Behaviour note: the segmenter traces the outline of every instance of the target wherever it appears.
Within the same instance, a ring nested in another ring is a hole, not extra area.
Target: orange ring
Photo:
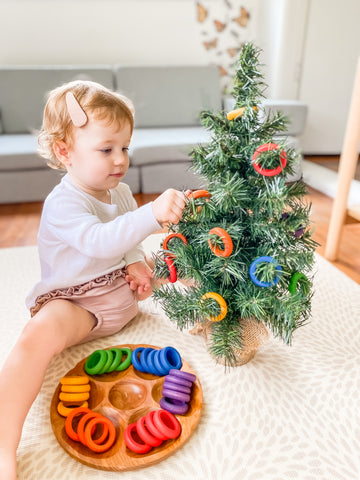
[[[103,416],[99,418],[94,418],[90,420],[88,424],[85,428],[85,434],[86,444],[88,448],[97,453],[101,453],[109,450],[114,443],[116,438],[116,430],[114,425],[111,420]],[[93,427],[100,423],[104,426],[103,431],[107,430],[107,435],[108,437],[105,443],[99,444],[99,438],[95,442],[92,438]]]
[[[60,415],[64,417],[66,417],[75,409],[81,407],[88,407],[88,403],[86,400],[82,405],[70,406],[65,406],[63,402],[59,402],[57,406],[57,410]]]
[[[197,191],[187,193],[187,195],[189,199],[206,198],[210,198],[211,196],[211,194],[206,190],[195,190]]]
[[[77,432],[74,431],[72,424],[73,419],[77,416],[81,414],[82,415],[84,415],[92,411],[89,408],[85,407],[79,407],[77,408],[76,408],[71,412],[69,414],[66,418],[65,425],[65,430],[67,434],[71,439],[75,441],[79,441],[79,437],[77,433]]]
[[[186,237],[180,233],[173,233],[169,235],[164,239],[162,248],[165,250],[168,250],[168,242],[173,238],[180,238],[186,246],[188,243]],[[172,252],[168,253],[168,257],[175,257],[175,256]]]
[[[86,376],[68,376],[70,377],[65,377],[61,378],[60,383],[63,385],[81,385],[88,384],[89,382],[89,378]]]
[[[89,384],[75,385],[67,384],[63,384],[61,387],[61,392],[70,393],[83,393],[90,392],[90,386]]]
[[[209,315],[208,320],[216,322],[223,320],[227,314],[227,306],[226,301],[223,299],[224,298],[215,292],[207,292],[207,293],[203,295],[201,299],[202,301],[211,298],[217,301],[218,304],[220,308],[220,314],[217,316],[210,316]]]
[[[80,420],[78,425],[77,432],[79,439],[79,440],[83,445],[87,446],[85,434],[85,425],[86,423],[94,418],[103,417],[100,413],[92,411],[90,411],[90,412],[84,415]]]
[[[226,257],[230,256],[233,250],[233,243],[231,238],[227,232],[223,229],[219,227],[215,227],[209,231],[209,235],[214,234],[218,235],[221,239],[223,242],[225,248],[223,249],[216,245],[214,246],[211,241],[211,239],[208,240],[208,243],[211,250],[216,256],[221,257]]]

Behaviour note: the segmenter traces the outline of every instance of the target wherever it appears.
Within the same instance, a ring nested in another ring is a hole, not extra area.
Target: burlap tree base
[[[236,360],[236,366],[240,366],[249,362],[254,356],[258,348],[267,341],[269,335],[267,330],[263,324],[254,318],[250,318],[241,320],[242,326],[242,332],[243,348],[241,349],[234,347],[233,349]],[[212,323],[211,321],[203,323],[198,322],[190,332],[191,334],[203,336],[210,352],[210,344]],[[219,363],[224,364],[226,360],[216,357],[216,361]]]

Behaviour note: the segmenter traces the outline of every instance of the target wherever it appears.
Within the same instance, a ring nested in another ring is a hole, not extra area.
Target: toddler
[[[51,167],[65,169],[67,173],[49,195],[44,204],[38,236],[38,245],[41,268],[41,281],[35,285],[26,300],[32,316],[0,371],[0,480],[16,480],[16,450],[20,439],[22,427],[29,409],[40,389],[47,366],[52,357],[68,347],[102,336],[110,335],[118,331],[137,314],[137,301],[150,296],[153,286],[152,271],[146,262],[140,242],[167,222],[178,223],[186,201],[182,192],[168,189],[153,202],[138,208],[128,186],[121,182],[129,166],[128,151],[134,124],[132,108],[127,99],[93,82],[75,81],[64,85],[50,92],[39,137],[40,152]]]

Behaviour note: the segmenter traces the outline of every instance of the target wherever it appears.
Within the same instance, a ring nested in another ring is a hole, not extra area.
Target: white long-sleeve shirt
[[[38,246],[41,268],[41,281],[36,284],[26,299],[28,309],[33,306],[37,297],[50,291],[82,284],[115,270],[144,259],[144,253],[139,243],[160,227],[153,213],[151,203],[138,208],[129,188],[126,184],[120,183],[116,188],[111,190],[111,204],[107,204],[82,191],[73,184],[69,176],[65,175],[59,185],[57,185],[45,200],[38,235]]]

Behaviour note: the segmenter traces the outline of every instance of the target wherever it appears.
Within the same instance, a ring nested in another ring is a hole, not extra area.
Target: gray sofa
[[[43,200],[53,187],[58,183],[63,172],[52,170],[36,152],[37,147],[36,130],[40,127],[46,92],[62,83],[79,78],[94,80],[110,88],[118,90],[133,100],[136,112],[134,136],[130,148],[130,167],[124,181],[128,183],[134,193],[157,193],[169,187],[178,188],[199,188],[203,181],[189,170],[190,162],[188,154],[194,145],[206,143],[211,136],[199,123],[199,112],[204,109],[217,110],[222,109],[222,101],[218,70],[216,66],[144,67],[106,66],[70,66],[0,67],[0,203],[11,203]],[[298,128],[290,134],[299,135],[304,125],[306,114],[300,107],[292,111],[293,116],[300,119]],[[300,166],[293,179],[301,177]],[[297,138],[291,137],[291,141],[298,147]]]

